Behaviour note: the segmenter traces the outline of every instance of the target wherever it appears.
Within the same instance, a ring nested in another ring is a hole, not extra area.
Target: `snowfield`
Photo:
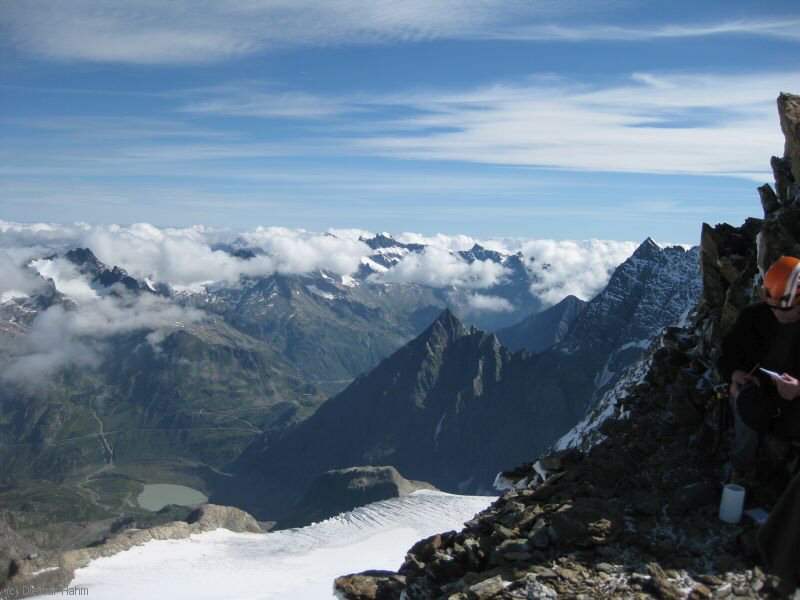
[[[488,506],[496,498],[480,496],[462,496],[430,491],[418,491],[409,496],[375,503],[303,528],[264,534],[239,534],[221,529],[182,540],[152,541],[111,557],[98,559],[77,572],[71,586],[86,587],[92,600],[138,600],[142,598],[189,599],[207,599],[234,598],[242,600],[333,598],[333,580],[338,576],[370,569],[398,569],[407,550],[418,540],[440,532],[461,529],[464,522]]]

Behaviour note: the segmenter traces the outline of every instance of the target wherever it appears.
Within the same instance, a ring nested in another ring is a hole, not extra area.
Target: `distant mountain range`
[[[235,504],[264,518],[280,520],[313,478],[328,470],[361,465],[392,465],[409,478],[429,482],[448,492],[477,493],[490,491],[495,474],[505,465],[519,463],[538,455],[579,420],[596,396],[613,385],[626,368],[641,356],[648,342],[666,326],[680,319],[696,304],[700,288],[697,249],[661,248],[648,239],[614,272],[605,290],[587,304],[569,300],[539,320],[548,336],[562,335],[561,342],[534,355],[523,350],[513,353],[495,335],[467,328],[447,309],[427,330],[327,402],[311,417],[274,443],[267,439],[255,441],[231,467],[238,476],[219,491],[218,501]],[[532,332],[530,319],[504,333],[513,340]]]
[[[445,490],[489,490],[495,471],[535,454],[580,419],[593,395],[612,383],[617,372],[637,356],[646,333],[677,319],[697,288],[696,251],[659,247],[649,240],[613,274],[605,291],[586,305],[572,297],[541,313],[542,301],[529,290],[538,277],[522,254],[503,254],[475,246],[452,260],[503,273],[487,292],[504,310],[477,310],[468,303],[477,291],[469,286],[437,286],[382,279],[388,269],[427,247],[378,236],[363,241],[372,251],[351,276],[326,271],[241,277],[237,283],[210,283],[197,290],[132,276],[121,266],[106,266],[86,247],[35,258],[30,268],[52,276],[28,296],[4,297],[0,305],[0,350],[6,375],[23,364],[33,371],[60,356],[70,360],[41,376],[6,378],[0,390],[0,503],[21,527],[45,527],[56,544],[73,535],[61,522],[111,520],[129,514],[142,482],[177,481],[251,507],[244,490],[262,489],[264,503],[251,508],[260,515],[287,510],[314,477],[327,470],[365,465],[395,465],[406,477],[430,482]],[[240,240],[216,248],[246,262],[265,252]],[[462,319],[495,329],[518,353],[503,347],[497,336],[462,324]],[[64,280],[58,269],[70,271],[74,280]],[[158,328],[136,324],[151,322],[155,312]]]

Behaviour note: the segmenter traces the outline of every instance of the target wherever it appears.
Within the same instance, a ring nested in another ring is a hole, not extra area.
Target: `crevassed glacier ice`
[[[436,533],[461,528],[463,523],[492,502],[494,497],[452,495],[433,491],[418,491],[409,496],[378,502],[303,528],[264,534],[238,534],[222,529],[181,540],[152,541],[111,557],[98,559],[77,572],[71,585],[88,588],[92,600],[138,600],[142,598],[189,599],[233,598],[245,600],[333,598],[332,583],[337,576],[369,569],[397,569],[403,561],[406,551],[418,540]]]

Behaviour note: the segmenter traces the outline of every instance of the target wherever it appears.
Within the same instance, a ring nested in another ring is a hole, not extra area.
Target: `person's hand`
[[[776,385],[779,395],[786,400],[792,400],[800,396],[800,382],[799,380],[784,372],[780,377],[780,379],[775,380]]]
[[[758,387],[761,384],[757,378],[745,371],[741,370],[735,370],[731,376],[731,382],[729,392],[731,396],[737,396],[742,386],[749,382],[755,383]]]

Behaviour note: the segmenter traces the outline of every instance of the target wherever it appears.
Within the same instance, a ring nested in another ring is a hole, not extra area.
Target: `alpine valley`
[[[0,548],[4,562],[38,551],[47,553],[86,546],[122,530],[152,526],[186,517],[192,509],[172,504],[155,513],[136,502],[145,485],[168,482],[196,489],[217,502],[244,508],[265,521],[294,525],[421,486],[461,493],[490,493],[498,470],[538,455],[579,420],[593,401],[642,355],[650,339],[665,327],[685,317],[700,295],[697,248],[661,247],[648,238],[621,264],[603,264],[605,288],[593,289],[570,284],[598,267],[590,243],[585,244],[586,265],[560,275],[553,265],[527,253],[490,250],[477,244],[461,252],[399,241],[385,234],[342,241],[327,233],[322,242],[364,252],[346,268],[281,268],[279,252],[245,237],[207,243],[204,252],[222,266],[235,264],[235,275],[191,285],[123,264],[104,264],[90,248],[51,226],[24,248],[19,241],[25,226],[3,223],[5,256],[21,291],[5,291],[0,304],[0,348],[4,364],[0,396],[0,522],[9,532]],[[379,496],[312,498],[330,472],[354,467],[394,467],[396,476],[369,476]],[[403,476],[426,483],[396,484]],[[587,293],[583,301],[568,293]]]

